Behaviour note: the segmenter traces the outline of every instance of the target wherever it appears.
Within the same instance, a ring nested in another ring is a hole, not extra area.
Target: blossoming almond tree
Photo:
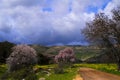
[[[72,48],[65,48],[65,49],[60,51],[58,55],[55,56],[55,62],[59,64],[58,65],[62,64],[64,67],[65,64],[69,64],[74,62],[75,60],[75,54]]]
[[[36,56],[37,58],[36,51],[34,49],[29,46],[25,45],[18,45],[12,48],[13,52],[11,54],[7,59],[6,63],[8,64],[9,70],[9,71],[13,71],[23,67],[32,65],[36,63],[37,59]]]

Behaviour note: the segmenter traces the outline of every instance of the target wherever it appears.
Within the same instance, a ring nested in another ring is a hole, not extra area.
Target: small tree
[[[33,48],[32,48],[26,45],[18,45],[12,48],[13,52],[11,54],[7,59],[6,63],[8,64],[9,69],[7,70],[12,71],[14,71],[24,67],[27,67],[36,63],[37,59],[36,61],[36,55],[37,57],[36,52]]]
[[[72,48],[65,48],[65,49],[60,51],[58,55],[55,56],[55,62],[58,63],[64,62],[65,63],[71,63],[75,61],[75,55]]]
[[[74,52],[72,48],[65,48],[65,49],[60,51],[58,55],[55,56],[55,61],[58,65],[58,69],[55,71],[60,71],[60,73],[63,72],[63,68],[66,66],[70,66],[70,68],[72,64],[75,60],[75,56]]]

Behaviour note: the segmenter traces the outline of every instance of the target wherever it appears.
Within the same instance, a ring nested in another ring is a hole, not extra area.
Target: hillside
[[[103,54],[89,58],[86,60],[85,61],[85,62],[90,63],[114,63],[115,61],[114,55],[113,57],[111,54],[107,54],[103,53]]]
[[[100,49],[95,47],[91,47],[90,45],[90,47],[84,46],[55,46],[47,47],[41,46],[35,45],[37,46],[31,46],[34,48],[39,52],[37,53],[40,53],[44,55],[48,54],[51,55],[49,54],[53,55],[57,55],[59,52],[61,50],[67,47],[69,47],[73,48],[74,51],[76,55],[77,59],[84,61],[92,57],[94,57],[100,55],[99,52],[100,54]]]
[[[105,61],[107,62],[111,60],[108,58],[108,55],[104,55],[98,47],[92,46],[77,46],[79,45],[75,46],[68,46],[70,45],[62,46],[49,46],[49,47],[38,45],[29,45],[35,49],[39,57],[37,57],[41,60],[39,60],[40,62],[38,63],[45,62],[45,60],[47,65],[48,61],[52,59],[53,57],[54,59],[54,56],[58,54],[60,50],[65,49],[63,48],[69,47],[73,48],[74,51],[76,55],[76,58],[81,61],[81,60],[85,62],[101,62]],[[7,58],[11,52],[11,49],[15,44],[8,42],[1,42],[0,45],[0,51],[1,59],[0,57],[1,62],[5,62],[5,58]]]

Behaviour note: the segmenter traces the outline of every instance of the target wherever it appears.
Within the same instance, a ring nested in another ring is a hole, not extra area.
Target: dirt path
[[[94,69],[91,69],[91,68],[80,68],[80,74],[83,77],[81,78],[80,76],[78,77],[77,75],[76,78],[74,80],[120,80],[120,76],[114,75],[113,74],[109,74],[109,73],[102,72]],[[83,79],[82,79],[83,78]]]

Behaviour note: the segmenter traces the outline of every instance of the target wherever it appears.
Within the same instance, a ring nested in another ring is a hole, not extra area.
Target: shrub
[[[43,54],[38,52],[37,55],[38,60],[38,64],[43,65],[48,65],[51,59],[52,58],[47,57],[49,56],[43,55]]]
[[[18,45],[12,48],[13,52],[11,54],[7,59],[6,63],[8,64],[8,68],[10,68],[7,70],[11,71],[9,72],[17,70],[21,68],[30,66],[35,64],[37,60],[36,59],[36,55],[37,57],[36,52],[33,48],[32,48],[26,45]]]

